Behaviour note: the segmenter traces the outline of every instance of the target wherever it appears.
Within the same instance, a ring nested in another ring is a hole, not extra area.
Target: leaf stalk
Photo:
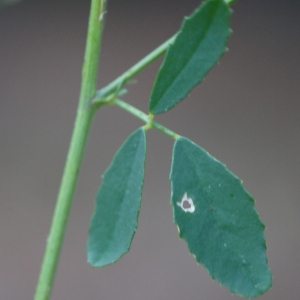
[[[92,101],[92,104],[97,104],[103,99],[108,97],[108,96],[118,92],[125,85],[129,82],[148,66],[163,55],[165,54],[169,47],[175,40],[177,34],[170,38],[133,66],[109,84],[103,88],[97,91],[96,96]]]
[[[181,136],[177,134],[164,126],[158,123],[153,120],[153,115],[148,115],[143,112],[135,107],[119,99],[114,99],[111,103],[121,108],[126,111],[135,116],[146,123],[145,129],[149,129],[154,128],[162,132],[167,135],[176,140]]]

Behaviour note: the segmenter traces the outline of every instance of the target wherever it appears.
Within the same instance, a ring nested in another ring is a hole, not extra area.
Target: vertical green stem
[[[95,96],[98,70],[98,64],[100,52],[103,24],[103,17],[105,13],[105,4],[106,0],[92,0],[90,14],[87,41],[83,67],[81,92],[74,129],[63,175],[56,206],[48,239],[44,258],[34,300],[46,300],[50,299],[52,289],[59,259],[64,238],[72,203],[76,188],[80,168],[90,128],[94,113],[94,109],[89,104],[91,98]]]

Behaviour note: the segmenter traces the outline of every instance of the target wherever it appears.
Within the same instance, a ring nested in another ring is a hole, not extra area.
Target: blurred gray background
[[[229,43],[230,50],[202,84],[194,90],[189,98],[167,114],[158,116],[157,120],[178,133],[191,139],[224,163],[243,180],[246,187],[257,201],[256,207],[267,228],[265,232],[267,240],[269,263],[274,275],[273,288],[260,299],[300,299],[300,240],[299,235],[300,217],[300,158],[299,120],[300,67],[299,63],[300,45],[300,1],[274,1],[245,0],[233,4],[233,34]],[[0,10],[0,168],[0,300],[29,300],[33,297],[75,116],[80,84],[89,8],[89,1],[27,0]],[[147,300],[197,300],[239,299],[210,278],[203,267],[198,265],[188,252],[184,241],[180,240],[172,219],[169,174],[173,141],[156,130],[148,132],[147,170],[138,230],[133,242],[131,252],[114,265],[101,269],[94,269],[87,265],[85,251],[89,222],[101,177],[116,151],[128,135],[143,123],[117,108],[107,107],[101,110],[96,117],[88,145],[67,232],[52,299]],[[199,5],[200,1],[190,0],[133,1],[109,0],[100,69],[99,87],[104,86],[175,33],[180,26],[183,16],[188,15]],[[160,61],[141,74],[124,99],[146,112],[150,93]]]

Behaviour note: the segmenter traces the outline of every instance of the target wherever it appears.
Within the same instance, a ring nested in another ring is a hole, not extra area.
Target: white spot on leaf
[[[177,205],[181,207],[184,212],[188,212],[193,213],[195,210],[195,206],[192,199],[190,198],[188,198],[187,193],[185,193],[182,198],[181,202],[177,202]]]

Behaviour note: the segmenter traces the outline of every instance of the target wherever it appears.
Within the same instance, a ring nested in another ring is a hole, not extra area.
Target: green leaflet
[[[168,51],[164,62],[159,72],[152,92],[149,109],[152,114],[158,114],[166,112],[172,108],[188,95],[193,88],[202,81],[211,68],[216,65],[219,60],[226,50],[226,44],[231,31],[229,27],[231,11],[228,5],[222,0],[209,0],[200,6],[190,17],[186,18],[178,35],[173,45],[171,45]]]
[[[96,208],[90,225],[88,245],[88,262],[92,265],[98,267],[102,267],[115,262],[128,252],[134,235],[136,231],[141,200],[142,191],[144,179],[144,170],[146,151],[146,138],[144,129],[140,128],[130,136],[117,153],[112,163],[105,173],[103,179],[102,185],[96,199]]]
[[[211,156],[204,150],[186,138],[179,138],[175,143],[174,147],[172,168],[170,177],[172,184],[172,197],[171,201],[173,206],[174,220],[178,226],[180,235],[187,243],[189,250],[195,257],[198,262],[204,265],[212,277],[228,287],[231,292],[248,298],[252,298],[261,295],[271,287],[272,281],[272,276],[267,263],[265,238],[263,232],[265,227],[260,220],[254,205],[254,200],[242,186],[242,181],[229,171],[226,166]]]

